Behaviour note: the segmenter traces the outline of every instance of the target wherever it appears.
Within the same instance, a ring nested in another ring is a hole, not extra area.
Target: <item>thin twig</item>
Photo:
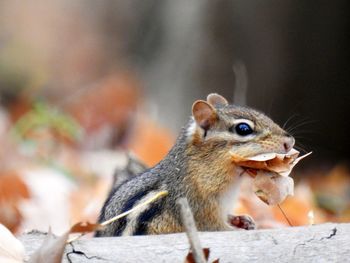
[[[66,242],[68,244],[75,241],[79,239],[87,233],[82,233],[80,234],[69,238]]]
[[[143,206],[147,205],[162,197],[166,196],[169,193],[166,191],[162,191],[158,193],[144,202],[137,205],[131,209],[110,219],[105,221],[100,224],[101,226],[105,226],[121,218],[126,216],[131,213]]]
[[[103,228],[105,226],[119,219],[128,215],[138,209],[155,201],[160,198],[165,196],[169,194],[168,193],[167,191],[161,191],[145,201],[145,202],[139,204],[131,209],[120,214],[99,224],[99,227]],[[82,234],[71,238],[66,242],[68,243],[72,242],[80,238],[86,234],[84,233]]]
[[[282,209],[278,203],[277,205],[278,207],[282,213],[288,223],[291,227],[293,227],[292,223],[290,221],[287,216]]]
[[[196,263],[204,263],[208,262],[205,259],[204,255],[197,231],[197,230],[193,216],[187,200],[186,198],[180,198],[177,202],[180,207],[181,216],[183,225],[184,225],[186,232],[191,248],[194,258]]]

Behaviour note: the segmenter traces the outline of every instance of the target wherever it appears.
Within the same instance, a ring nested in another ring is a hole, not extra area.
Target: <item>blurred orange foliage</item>
[[[30,194],[29,190],[26,185],[20,177],[15,171],[0,171],[0,222],[13,232],[15,232],[20,223],[22,219],[22,216],[19,209],[19,204],[21,200],[30,198]]]
[[[88,133],[93,132],[100,128],[104,125],[109,124],[119,129],[126,126],[132,117],[139,103],[139,84],[135,78],[130,73],[125,72],[121,73],[116,73],[102,80],[90,88],[86,88],[82,90],[75,95],[73,93],[67,104],[66,108],[78,121],[85,129]]]
[[[166,129],[162,127],[158,124],[156,122],[152,121],[146,117],[142,117],[137,121],[133,130],[131,138],[128,143],[128,148],[140,158],[140,160],[150,167],[158,163],[168,152],[171,148],[175,140],[174,136]]]

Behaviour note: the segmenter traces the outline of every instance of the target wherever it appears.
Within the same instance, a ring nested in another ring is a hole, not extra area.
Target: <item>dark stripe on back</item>
[[[125,212],[129,210],[133,207],[135,203],[141,199],[151,191],[152,191],[152,189],[148,189],[137,193],[126,202],[123,207],[120,213],[121,213]],[[119,223],[117,228],[115,232],[114,231],[114,236],[120,236],[125,229],[127,224],[127,217],[122,217],[124,218],[119,219]]]
[[[105,212],[105,211],[111,200],[115,194],[122,186],[130,181],[134,180],[136,178],[141,176],[147,172],[151,170],[150,169],[146,169],[146,170],[134,176],[132,176],[123,181],[116,185],[113,185],[101,210],[101,213],[99,217],[99,221],[100,223],[106,220],[105,216],[104,218]]]
[[[98,220],[99,223],[101,223],[107,220],[106,216],[106,211],[108,208],[110,204],[111,200],[115,194],[121,187],[123,184],[127,183],[128,179],[121,184],[116,187],[113,186],[113,187],[110,191],[104,204],[101,210]],[[95,233],[95,237],[103,236],[103,232],[102,231],[98,231]],[[120,220],[119,223],[120,226],[122,226],[126,223],[123,224],[122,220]],[[118,224],[118,222],[113,222],[115,223],[111,223],[114,225]]]
[[[149,208],[140,214],[137,220],[138,224],[133,234],[134,235],[143,235],[147,234],[147,230],[148,224],[153,218],[160,214],[163,208],[163,200],[160,200],[155,203],[151,204]]]
[[[108,220],[105,217],[105,212],[110,203],[111,200],[115,194],[121,187],[123,185],[129,181],[128,179],[121,184],[116,187],[113,187],[110,191],[104,204],[101,210],[101,212],[99,218],[99,223],[101,223],[106,220]]]

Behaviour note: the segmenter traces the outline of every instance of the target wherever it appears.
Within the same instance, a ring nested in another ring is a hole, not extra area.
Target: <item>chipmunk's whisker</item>
[[[298,123],[297,123],[290,127],[285,129],[288,133],[293,134],[293,132],[300,128],[300,127],[304,127],[303,126],[315,123],[317,123],[317,121],[315,120],[302,120]]]
[[[289,122],[294,118],[298,116],[298,114],[294,114],[290,116],[285,122],[282,127],[282,129],[285,129]]]

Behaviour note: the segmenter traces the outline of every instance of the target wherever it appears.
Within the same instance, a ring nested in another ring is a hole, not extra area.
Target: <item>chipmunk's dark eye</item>
[[[238,135],[244,136],[249,135],[253,133],[253,129],[251,128],[249,124],[245,123],[240,123],[235,126],[235,130]]]

